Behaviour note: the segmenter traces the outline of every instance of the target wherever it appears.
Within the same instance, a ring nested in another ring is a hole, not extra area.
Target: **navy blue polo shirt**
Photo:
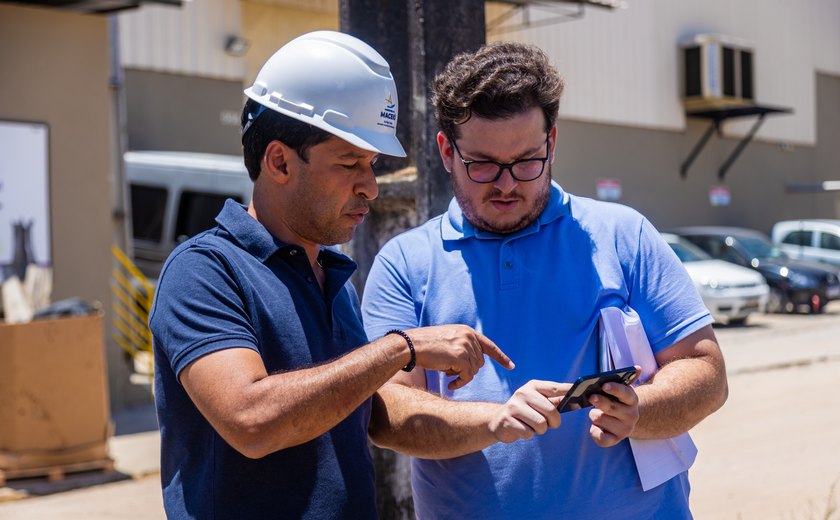
[[[357,265],[344,255],[325,249],[319,254],[326,273],[325,291],[320,290],[303,249],[277,240],[240,205],[229,199],[217,218],[218,226],[184,242],[171,254],[162,271],[150,317],[155,359],[155,397],[162,439],[161,474],[165,509],[169,518],[376,518],[373,466],[367,442],[370,399],[330,431],[305,444],[285,449],[255,460],[247,458],[229,446],[198,411],[177,378],[179,374],[192,360],[225,348],[251,348],[260,354],[269,374],[327,362],[367,342],[360,317],[358,296],[348,280]]]

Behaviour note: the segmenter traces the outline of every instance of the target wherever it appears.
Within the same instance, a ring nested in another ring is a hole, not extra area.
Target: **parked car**
[[[818,219],[779,221],[773,227],[771,233],[772,241],[791,257],[814,260],[840,266],[840,220]]]
[[[771,243],[766,235],[754,230],[730,227],[686,227],[669,231],[687,239],[713,257],[757,270],[764,276],[771,289],[766,312],[793,312],[804,308],[813,313],[822,312],[826,303],[831,300],[840,299],[840,280],[836,271],[820,263],[792,259]]]
[[[764,312],[768,299],[770,289],[763,276],[755,270],[712,258],[706,253],[687,240],[674,234],[662,233],[663,237],[682,262],[704,302],[716,321],[732,324],[744,323],[750,314],[757,311]]]
[[[243,203],[250,202],[253,186],[241,157],[198,153],[174,152],[137,151],[125,153],[126,175],[131,203],[132,235],[135,262],[140,270],[150,278],[157,278],[163,263],[173,249],[184,239],[215,226],[215,218],[228,198]]]

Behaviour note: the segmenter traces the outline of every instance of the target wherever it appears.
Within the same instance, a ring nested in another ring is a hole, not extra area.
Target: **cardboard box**
[[[111,433],[104,343],[103,316],[96,315],[37,320],[23,324],[0,324],[0,471],[76,464],[90,461],[108,459],[108,440]]]

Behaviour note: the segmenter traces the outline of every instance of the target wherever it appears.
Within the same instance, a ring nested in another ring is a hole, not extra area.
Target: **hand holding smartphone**
[[[580,377],[576,380],[572,387],[559,404],[557,410],[561,413],[592,406],[588,399],[594,394],[600,394],[612,398],[612,397],[602,391],[603,385],[609,382],[613,382],[628,385],[637,379],[639,374],[634,366],[633,366]],[[579,408],[571,408],[572,405],[577,405]]]

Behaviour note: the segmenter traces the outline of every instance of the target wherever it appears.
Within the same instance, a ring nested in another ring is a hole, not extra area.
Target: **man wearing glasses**
[[[721,406],[728,395],[724,363],[711,326],[712,320],[677,257],[645,218],[628,207],[576,197],[551,180],[550,170],[559,133],[555,125],[563,81],[538,48],[522,44],[498,43],[455,57],[435,80],[433,101],[440,131],[437,140],[442,161],[450,176],[455,196],[446,213],[388,242],[377,257],[368,278],[363,301],[363,316],[369,338],[378,338],[391,329],[450,323],[465,323],[484,333],[508,353],[517,366],[512,372],[485,366],[470,384],[453,391],[446,388],[451,375],[430,369],[398,374],[379,390],[374,403],[370,434],[376,444],[412,455],[412,489],[418,518],[479,518],[483,520],[521,518],[689,518],[687,471],[643,492],[627,438],[666,439],[685,432]],[[555,407],[577,377],[598,371],[598,323],[601,307],[629,307],[639,314],[660,368],[649,384],[636,387],[605,385],[607,395],[593,396],[590,409],[560,415]]]

